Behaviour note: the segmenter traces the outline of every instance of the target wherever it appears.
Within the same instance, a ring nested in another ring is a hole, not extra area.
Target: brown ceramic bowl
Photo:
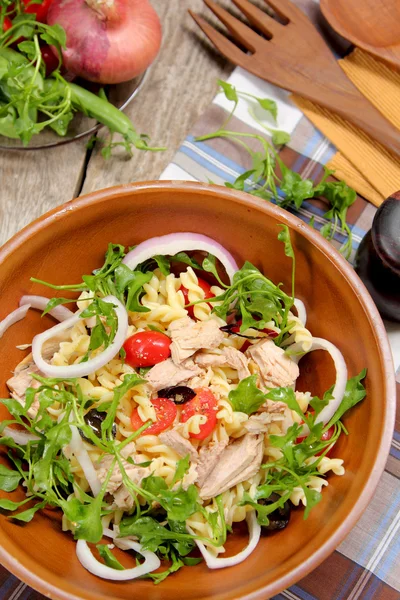
[[[20,526],[0,516],[0,560],[6,568],[48,597],[65,600],[109,600],[139,598],[150,600],[223,600],[243,598],[265,600],[303,577],[326,558],[349,532],[371,499],[384,467],[393,430],[395,393],[392,360],[382,321],[367,291],[351,267],[319,234],[288,213],[270,204],[222,187],[180,182],[156,182],[128,185],[96,192],[55,209],[25,228],[0,250],[0,292],[2,313],[6,314],[17,306],[20,295],[28,293],[43,293],[43,289],[29,282],[30,275],[56,283],[75,282],[101,263],[108,241],[132,245],[153,236],[178,231],[201,232],[217,240],[231,251],[240,263],[248,258],[275,282],[282,282],[290,290],[291,266],[277,237],[279,223],[286,223],[290,228],[296,255],[296,295],[305,301],[308,313],[308,325],[315,336],[325,337],[342,349],[351,377],[367,366],[367,398],[346,417],[345,423],[351,435],[341,437],[334,454],[345,459],[346,474],[342,477],[332,476],[320,502],[305,522],[302,509],[294,511],[290,526],[278,533],[262,538],[255,552],[242,564],[226,570],[209,571],[204,564],[183,569],[158,586],[148,581],[113,583],[99,579],[85,571],[76,558],[73,536],[61,532],[58,515],[55,511],[38,514],[27,526]],[[1,395],[6,394],[5,379],[22,357],[15,345],[27,342],[45,326],[32,310],[27,318],[10,329],[1,340]],[[326,353],[315,352],[303,360],[303,384],[317,394],[326,390],[333,382],[332,366]],[[233,550],[245,541],[247,532],[240,530],[231,540],[229,548]]]

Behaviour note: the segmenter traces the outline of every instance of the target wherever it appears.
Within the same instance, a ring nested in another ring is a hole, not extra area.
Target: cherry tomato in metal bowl
[[[32,2],[32,0],[22,0],[24,6],[24,10],[26,13],[35,14],[36,16],[36,20],[45,24],[47,20],[47,14],[51,4],[53,0],[44,0],[40,3]]]
[[[192,433],[189,434],[191,438],[201,440],[205,439],[211,434],[215,427],[217,422],[217,412],[218,406],[217,401],[213,393],[208,388],[199,388],[195,389],[196,395],[194,398],[185,404],[181,412],[180,421],[184,423],[192,416],[198,414],[205,415],[207,419],[205,423],[200,425],[200,430],[198,434]]]
[[[157,435],[172,425],[175,419],[177,412],[177,408],[175,404],[172,400],[165,398],[157,398],[151,401],[155,410],[156,416],[156,421],[145,430],[141,435]],[[144,423],[141,419],[137,408],[133,410],[131,417],[131,423],[132,427],[135,431],[141,427]]]
[[[126,363],[135,368],[142,367],[149,367],[168,359],[171,353],[170,348],[171,341],[168,336],[160,332],[154,331],[143,331],[135,334],[129,337],[123,345],[126,355],[125,359]]]

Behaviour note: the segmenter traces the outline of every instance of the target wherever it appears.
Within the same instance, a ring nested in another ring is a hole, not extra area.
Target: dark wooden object
[[[249,52],[244,51],[217,30],[202,17],[190,11],[191,15],[206,35],[219,51],[231,61],[258,76],[282,88],[298,94],[331,110],[360,128],[373,138],[400,155],[400,133],[366,99],[344,74],[323,38],[303,12],[288,0],[265,0],[285,24],[273,18],[247,0],[231,0],[254,27],[266,37],[263,37],[211,0],[203,1],[226,27],[237,42]]]
[[[382,316],[391,320],[400,322],[400,190],[385,200],[376,213],[371,229],[363,239],[357,252],[355,269],[364,282],[375,302]]]
[[[336,32],[359,47],[399,68],[400,68],[400,0],[321,0],[321,9],[326,19]]]

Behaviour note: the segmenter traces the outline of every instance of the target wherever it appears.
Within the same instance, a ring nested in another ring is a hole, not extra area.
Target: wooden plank
[[[51,149],[13,152],[0,150],[0,245],[27,224],[45,212],[79,194],[83,183],[83,193],[136,180],[157,179],[193,125],[212,100],[217,90],[216,78],[227,78],[233,67],[212,49],[187,13],[190,8],[208,17],[211,13],[200,0],[152,0],[163,24],[163,42],[160,54],[150,71],[144,87],[126,110],[139,131],[149,134],[154,144],[167,146],[167,151],[162,153],[135,152],[134,157],[129,161],[123,151],[118,149],[112,158],[105,161],[97,148],[93,151],[86,171],[86,139]],[[222,0],[226,6],[229,0]]]
[[[22,151],[0,151],[0,246],[19,230],[33,220],[52,208],[74,198],[80,189],[86,154],[86,139],[49,149]]]
[[[167,146],[167,151],[160,153],[135,151],[132,159],[128,161],[122,150],[113,150],[114,155],[105,162],[98,148],[94,150],[88,165],[82,193],[133,181],[157,179],[174,155],[177,149],[196,121],[212,100],[217,90],[216,78],[227,78],[234,67],[212,49],[187,12],[189,8],[209,18],[211,13],[201,0],[151,0],[163,24],[163,42],[159,56],[152,66],[143,89],[126,110],[139,132],[149,134],[152,144]],[[232,4],[225,0],[221,4],[227,6]]]

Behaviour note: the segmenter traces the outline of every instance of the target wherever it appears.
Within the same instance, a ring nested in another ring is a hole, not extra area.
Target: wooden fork
[[[191,16],[218,50],[231,61],[263,79],[332,110],[358,127],[392,151],[400,156],[400,132],[392,126],[372,104],[365,98],[345,75],[322,37],[303,12],[289,0],[264,0],[285,23],[281,23],[257,7],[248,0],[231,0],[254,27],[269,39],[266,39],[226,11],[212,0],[203,1],[226,27],[238,43],[250,52],[245,52],[219,32],[200,16],[190,11]]]

